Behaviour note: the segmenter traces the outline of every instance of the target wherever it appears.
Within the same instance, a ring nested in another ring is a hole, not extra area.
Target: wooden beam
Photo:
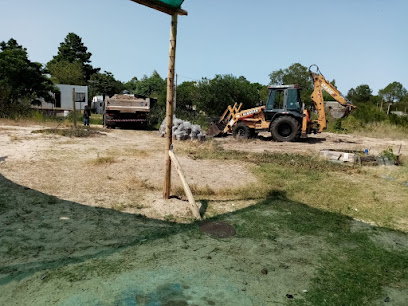
[[[132,1],[149,7],[154,9],[165,13],[171,15],[177,14],[178,15],[184,15],[184,16],[188,15],[188,12],[180,8],[174,8],[161,2],[154,0],[130,0]]]
[[[169,150],[169,155],[181,179],[184,190],[189,202],[190,206],[190,208],[194,216],[197,220],[201,220],[199,209],[197,206],[190,188],[185,177],[180,164],[172,150]]]
[[[73,121],[75,129],[77,127],[77,123],[76,108],[76,95],[75,88],[72,88],[72,96],[73,112]]]
[[[169,63],[168,77],[167,80],[167,91],[166,114],[166,126],[165,159],[165,174],[163,190],[163,199],[170,199],[171,185],[171,160],[169,155],[169,151],[172,145],[172,137],[173,117],[174,109],[173,105],[174,99],[174,86],[175,66],[176,46],[177,30],[177,26],[178,14],[172,15],[170,38]]]

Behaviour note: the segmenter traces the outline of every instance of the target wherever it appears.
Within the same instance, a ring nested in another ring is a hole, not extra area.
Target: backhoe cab
[[[238,106],[236,102],[233,107],[229,106],[222,116],[216,121],[210,123],[210,127],[207,133],[210,136],[218,136],[232,133],[235,138],[248,138],[253,137],[258,133],[262,131],[270,131],[273,138],[278,141],[292,141],[300,136],[300,129],[302,120],[304,116],[302,112],[302,103],[300,99],[300,88],[296,85],[277,85],[268,87],[268,97],[266,105],[241,111],[242,103]]]
[[[249,138],[254,136],[261,131],[269,131],[275,140],[285,142],[294,140],[300,137],[305,138],[311,133],[321,133],[326,127],[326,120],[325,107],[322,90],[323,89],[337,101],[336,105],[330,104],[328,109],[333,114],[335,118],[341,118],[347,116],[355,107],[352,103],[345,98],[333,85],[326,81],[316,65],[309,66],[309,71],[314,83],[314,90],[311,96],[318,116],[318,120],[310,120],[310,110],[305,109],[300,98],[300,89],[298,85],[276,85],[268,87],[269,91],[266,105],[246,110],[241,111],[242,103],[238,106],[236,102],[233,107],[229,106],[222,116],[217,120],[210,123],[210,127],[207,133],[210,136],[217,136],[231,133],[237,138]],[[310,71],[313,66],[317,68],[316,72]]]

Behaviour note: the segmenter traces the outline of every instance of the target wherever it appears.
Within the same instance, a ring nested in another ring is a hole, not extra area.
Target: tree
[[[379,95],[385,102],[392,103],[398,102],[407,96],[407,91],[400,82],[393,82],[388,85],[383,89],[379,90]]]
[[[155,69],[150,77],[144,75],[141,80],[137,80],[137,78],[133,78],[133,87],[131,91],[132,93],[154,98],[159,98],[162,94],[166,92],[167,85],[166,80],[162,78]]]
[[[86,82],[84,78],[84,73],[82,64],[78,62],[71,63],[67,61],[56,61],[48,63],[48,69],[51,75],[51,79],[54,83],[59,84],[69,84],[82,85],[86,85]]]
[[[10,39],[7,43],[3,41],[0,45],[0,116],[6,115],[12,108],[16,111],[27,108],[26,102],[36,102],[39,98],[43,98],[46,102],[54,102],[54,98],[49,93],[56,90],[52,83],[45,75],[45,71],[40,63],[29,61],[26,49],[19,45],[16,40]]]
[[[294,84],[298,84],[302,88],[301,97],[303,102],[311,102],[310,96],[313,91],[313,82],[311,78],[307,67],[304,66],[299,63],[295,63],[288,67],[288,68],[276,70],[269,74],[270,80],[270,85],[279,85],[286,84],[284,85]]]
[[[210,116],[220,116],[225,109],[230,105],[233,105],[235,102],[243,104],[244,109],[254,107],[259,103],[258,92],[258,85],[250,83],[244,76],[236,77],[232,75],[217,75],[211,80],[204,78],[198,82],[198,93],[196,102],[197,110],[205,113]]]
[[[189,82],[184,82],[177,87],[176,108],[176,110],[192,110],[192,109],[196,102],[198,97],[198,93],[197,82],[193,81],[187,81]]]
[[[119,81],[115,79],[112,73],[106,71],[103,73],[97,73],[93,75],[92,76],[90,81],[93,87],[93,94],[100,95],[104,95],[112,96],[121,92],[124,90],[124,85]]]
[[[372,95],[372,89],[367,84],[358,85],[355,89],[353,88],[350,89],[347,95],[348,99],[355,103],[367,102],[371,100],[373,96]]]
[[[60,45],[58,49],[58,53],[47,65],[47,67],[51,72],[54,65],[54,68],[57,62],[79,63],[82,67],[83,75],[83,81],[88,82],[92,75],[99,72],[100,68],[93,68],[90,60],[92,53],[88,52],[88,48],[83,44],[81,37],[74,33],[68,33],[64,41]],[[70,78],[69,74],[68,76],[62,78],[65,79]],[[68,73],[71,71],[69,69],[65,71]]]

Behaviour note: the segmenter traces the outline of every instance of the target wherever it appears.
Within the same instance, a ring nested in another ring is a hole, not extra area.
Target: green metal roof
[[[138,3],[152,8],[166,13],[171,15],[175,14],[184,15],[188,15],[187,11],[181,9],[181,6],[184,1],[185,0],[130,0]]]
[[[183,3],[184,0],[160,0],[157,2],[161,2],[170,6],[174,8],[180,8],[182,3]]]

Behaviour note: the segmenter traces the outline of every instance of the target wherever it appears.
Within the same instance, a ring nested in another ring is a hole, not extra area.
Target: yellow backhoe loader
[[[210,127],[207,133],[210,136],[216,136],[225,135],[231,133],[237,138],[247,138],[254,137],[258,132],[265,131],[269,131],[274,139],[278,141],[293,141],[300,137],[305,138],[311,133],[319,133],[326,129],[326,117],[325,106],[322,89],[324,90],[334,98],[337,102],[326,103],[326,109],[336,118],[342,118],[347,116],[356,107],[349,101],[331,84],[325,79],[316,65],[309,66],[309,71],[314,83],[314,90],[311,96],[318,116],[317,120],[311,120],[311,114],[310,110],[304,108],[300,98],[300,88],[296,85],[277,85],[268,87],[269,91],[266,105],[245,110],[241,110],[242,102],[239,106],[236,102],[234,106],[229,106],[221,117],[217,120],[210,123]],[[316,67],[316,72],[311,71],[311,67]]]

